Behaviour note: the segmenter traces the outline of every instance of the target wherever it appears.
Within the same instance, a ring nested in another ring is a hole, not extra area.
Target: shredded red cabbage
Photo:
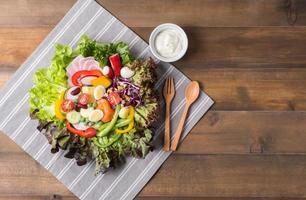
[[[113,81],[112,88],[114,89],[118,89],[118,86],[122,86],[124,88],[121,90],[117,90],[118,94],[123,98],[121,99],[125,99],[125,95],[126,96],[130,97],[128,101],[123,100],[122,103],[127,106],[132,106],[136,107],[143,104],[143,101],[140,95],[140,87],[137,86],[133,84],[130,80],[126,79],[118,78],[114,78]]]

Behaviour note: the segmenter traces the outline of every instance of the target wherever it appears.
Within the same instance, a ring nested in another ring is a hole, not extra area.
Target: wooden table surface
[[[220,199],[224,200],[239,199],[306,199],[306,25],[306,1],[266,0],[138,0],[101,0],[100,2],[126,24],[147,40],[154,27],[165,22],[172,22],[183,26],[188,35],[190,44],[187,55],[175,65],[192,79],[200,81],[206,91],[216,102],[214,106],[192,131],[179,150],[170,157],[139,195],[137,199]],[[52,29],[75,2],[75,0],[0,0],[0,85],[2,86]],[[4,134],[0,134],[0,200],[26,200],[57,199],[70,200],[77,199],[54,177],[24,152]]]

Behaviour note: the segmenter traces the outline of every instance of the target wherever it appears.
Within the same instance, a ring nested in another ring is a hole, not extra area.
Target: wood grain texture
[[[29,26],[46,26],[53,25],[57,24],[60,20],[76,1],[77,0],[54,0],[50,1],[44,0],[18,0],[14,1],[0,0],[0,11],[1,9],[0,18],[0,26],[22,26],[20,27]]]
[[[250,155],[251,147],[257,144],[261,145],[263,150],[262,155],[285,154],[293,155],[298,154],[305,154],[306,150],[304,143],[306,136],[306,124],[304,123],[306,119],[306,112],[247,112],[243,111],[239,112],[217,111],[211,111],[197,124],[182,144],[177,154],[209,154],[213,155],[236,154]]]
[[[246,197],[246,198],[226,197],[168,197],[164,196],[144,197],[139,196],[134,199],[139,200],[188,200],[305,200],[306,198],[284,198],[280,197],[278,198],[274,198],[258,197],[252,198]],[[32,196],[29,195],[25,196],[21,195],[15,196],[17,195],[7,196],[0,196],[0,200],[78,200],[78,198],[73,196],[66,196],[58,195],[54,194],[56,195],[49,195],[44,196],[40,195]]]
[[[306,181],[301,174],[305,174],[306,170],[305,166],[306,162],[305,156],[296,155],[292,156],[280,155],[276,156],[244,155],[174,155],[169,158],[154,177],[147,185],[140,194],[140,197],[161,196],[202,197],[263,197],[306,197],[306,193],[303,189],[306,185]],[[0,155],[7,157],[14,166],[0,161],[0,173],[1,177],[0,186],[0,194],[7,196],[16,194],[21,195],[41,195],[45,196],[55,194],[66,196],[71,196],[70,192],[60,183],[45,170],[40,168],[29,156],[17,153],[18,154]],[[35,181],[32,180],[35,176]]]
[[[155,26],[161,23],[170,21],[185,26],[215,27],[234,26],[284,26],[288,25],[287,16],[287,5],[285,0],[268,0],[270,1],[260,0],[255,1],[249,0],[218,0],[217,2],[213,0],[190,0],[186,1],[166,0],[156,0],[152,1],[144,0],[134,0],[128,3],[121,0],[97,0],[104,6],[128,25],[132,27],[142,27]],[[54,0],[50,1],[44,0],[20,0],[14,1],[0,0],[0,7],[1,11],[0,18],[0,26],[38,26],[55,25],[64,15],[77,0]],[[298,8],[298,19],[296,25],[306,25],[306,3],[302,0],[295,1]],[[136,12],[129,12],[132,10]]]
[[[220,68],[224,67],[247,68],[258,68],[275,67],[280,68],[301,67],[305,66],[306,56],[303,52],[305,52],[306,48],[304,44],[306,36],[306,27],[218,27],[184,27],[185,30],[189,38],[189,44],[187,53],[183,59],[175,63],[176,66],[183,66],[187,67],[191,66],[195,66],[199,68]],[[145,39],[148,40],[150,34],[153,28],[141,28],[136,27],[132,28]]]
[[[0,55],[0,70],[4,69],[17,69],[35,49],[42,41],[53,28],[46,27],[42,28],[43,27],[24,28],[26,27],[20,28],[14,28],[8,27],[10,28],[0,28],[0,49],[2,53]]]
[[[260,196],[271,197],[305,197],[304,183],[306,183],[300,174],[305,174],[305,156],[239,156],[235,155],[223,156],[189,156],[171,156],[156,175],[143,190],[140,194],[145,195],[150,194],[168,196],[174,193],[178,196],[191,196],[226,197],[230,196],[241,197],[256,197]]]
[[[174,64],[181,68],[185,67],[210,68],[223,68],[227,67],[244,68],[288,68],[297,67],[301,68],[306,65],[306,34],[306,27],[269,27],[265,28],[261,27],[244,27],[240,28],[236,27],[204,28],[186,27],[187,34],[189,35],[189,48],[186,56],[180,61]],[[0,68],[6,67],[17,68],[25,60],[44,38],[52,28],[50,27],[38,27],[34,28],[0,28],[0,49],[2,53],[0,56]],[[137,27],[133,29],[145,39],[148,40],[150,32],[154,29],[151,27]]]
[[[305,86],[306,74],[305,68],[292,68],[291,67],[274,69],[269,68],[259,69],[239,69],[235,68],[217,69],[190,68],[181,70],[184,72],[191,78],[195,80],[200,80],[205,91],[209,93],[216,102],[213,108],[215,110],[271,110],[281,110],[285,111],[300,110],[305,110],[306,106],[305,102]]]
[[[98,1],[130,26],[153,26],[170,21],[185,26],[210,26],[214,27],[219,26],[267,26],[288,25],[286,17],[286,6],[284,1],[275,0],[271,1],[236,1],[218,0],[218,4],[213,0],[198,0],[186,1],[164,0],[152,1],[149,6],[145,0],[138,0],[128,4],[124,4],[119,0],[112,1],[102,0],[98,0]],[[125,11],[137,9],[137,10],[133,15]]]

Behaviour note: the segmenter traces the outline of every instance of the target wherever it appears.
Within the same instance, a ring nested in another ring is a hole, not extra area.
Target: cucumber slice
[[[80,113],[75,111],[70,111],[72,112],[68,112],[66,116],[66,117],[69,123],[70,122],[72,124],[74,124],[79,123],[79,122],[81,118],[81,117]]]
[[[94,109],[95,108],[86,108],[88,109],[81,108],[80,111],[80,115],[85,118],[88,118],[90,114]]]

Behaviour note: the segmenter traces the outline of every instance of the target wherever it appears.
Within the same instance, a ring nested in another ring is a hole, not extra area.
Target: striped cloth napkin
[[[56,154],[50,154],[50,146],[44,136],[36,130],[37,121],[29,119],[29,115],[28,98],[29,100],[28,90],[33,86],[32,79],[32,75],[38,68],[48,66],[56,43],[62,43],[75,47],[80,37],[85,34],[96,40],[110,42],[119,41],[123,41],[129,44],[132,54],[139,58],[146,59],[144,58],[153,57],[150,52],[147,43],[105,9],[93,0],[79,0],[71,9],[61,21],[11,78],[1,91],[0,96],[0,129],[20,146],[30,155],[68,187],[75,195],[81,199],[99,200],[108,199],[131,199],[135,197],[168,157],[171,153],[162,151],[162,138],[164,127],[163,119],[161,119],[155,131],[154,144],[156,148],[152,153],[151,151],[145,159],[127,158],[126,163],[121,167],[96,176],[94,174],[94,162],[90,162],[84,166],[80,167],[72,160],[65,158],[63,150]],[[171,118],[173,127],[177,126],[184,103],[184,90],[186,86],[190,81],[187,77],[173,66],[167,63],[160,62],[154,58],[158,65],[157,71],[159,79],[155,87],[161,91],[162,84],[167,76],[175,77],[177,94],[173,102]],[[183,134],[183,139],[191,129],[211,106],[214,102],[203,92],[201,92],[199,99],[192,107],[188,116]]]

